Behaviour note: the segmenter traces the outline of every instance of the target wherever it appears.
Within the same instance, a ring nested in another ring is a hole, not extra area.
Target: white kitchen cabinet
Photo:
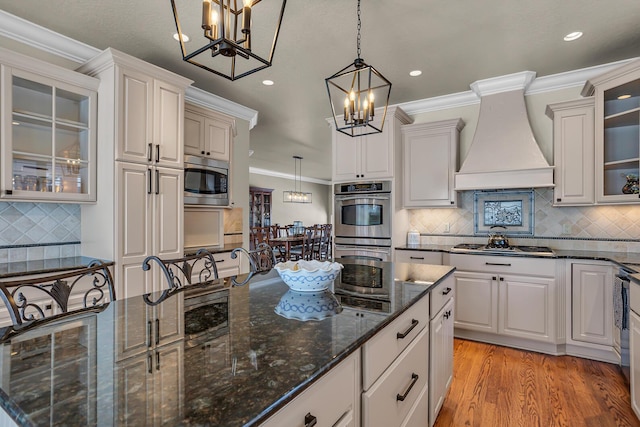
[[[455,329],[483,332],[507,337],[520,338],[551,343],[556,343],[556,305],[555,260],[539,258],[488,256],[456,254],[450,254],[450,262],[456,268]]]
[[[631,308],[629,317],[630,361],[630,397],[632,409],[636,415],[640,418],[640,284],[633,281],[630,284],[630,302]]]
[[[453,355],[454,333],[454,279],[452,275],[431,291],[430,298],[431,302],[430,315],[429,376],[429,425],[433,426],[442,406],[453,379]]]
[[[629,175],[640,176],[640,60],[636,60],[587,81],[582,91],[582,96],[595,96],[595,174],[596,203],[640,203],[638,194],[627,194],[623,191]]]
[[[187,79],[112,49],[107,49],[78,69],[83,72],[100,78],[98,103],[102,113],[99,118],[98,149],[100,176],[98,183],[99,198],[96,204],[82,208],[82,251],[96,257],[115,260],[114,280],[118,299],[162,289],[166,286],[164,277],[160,276],[158,267],[154,265],[151,272],[143,274],[142,262],[149,254],[163,258],[181,258],[184,246],[183,199],[183,140],[184,90],[191,82]]]
[[[464,128],[464,122],[461,118],[428,123],[415,123],[401,126],[403,161],[403,207],[408,208],[439,207],[458,207],[458,194],[454,189],[454,174],[458,168],[458,151],[460,131]]]
[[[340,132],[333,130],[333,181],[364,181],[372,179],[392,179],[394,175],[394,156],[395,144],[400,142],[400,125],[412,122],[411,118],[399,108],[393,107],[387,109],[387,115],[382,133],[353,137],[348,136]]]
[[[117,162],[118,205],[122,211],[120,265],[116,264],[117,276],[126,278],[127,288],[116,280],[116,294],[127,296],[137,295],[166,289],[166,282],[157,265],[153,264],[151,272],[147,272],[143,282],[127,279],[125,272],[132,266],[139,269],[147,256],[154,255],[162,259],[173,259],[182,257],[183,247],[182,227],[183,221],[182,199],[183,195],[183,172],[177,169],[154,167],[125,162]]]
[[[396,249],[395,254],[395,258],[396,262],[404,263],[430,264],[435,265],[442,265],[442,252],[425,251],[405,249]]]
[[[120,135],[120,143],[116,145],[116,160],[178,168],[183,167],[183,128],[184,88],[152,77],[143,69],[135,68],[120,63],[116,68],[116,78],[120,91],[116,99],[121,108],[118,112],[120,123],[118,131]]]
[[[0,48],[0,66],[2,73],[0,82],[2,127],[0,131],[1,151],[0,197],[7,200],[24,201],[89,202],[96,201],[96,153],[97,97],[99,80]]]
[[[498,276],[500,296],[498,330],[499,334],[545,341],[555,342],[554,323],[555,304],[554,306],[555,278],[522,276],[509,274]]]
[[[202,108],[191,104],[185,104],[185,124],[184,153],[201,157],[206,157],[229,162],[231,158],[231,152],[234,124],[234,119],[220,113]]]
[[[464,272],[458,270],[454,272],[455,278],[455,287],[457,294],[455,301],[455,327],[458,328],[493,333],[498,333],[498,284],[494,279],[494,275],[486,273],[477,273]]]
[[[410,414],[412,408],[417,401],[419,396],[428,401],[428,392],[423,394],[422,391],[428,388],[428,380],[429,370],[427,361],[429,353],[429,328],[424,328],[410,343],[402,353],[391,364],[371,387],[365,390],[362,396],[362,424],[369,427],[384,427],[401,425]],[[423,413],[423,422],[428,420],[428,413]]]
[[[595,203],[595,164],[594,115],[595,101],[594,96],[577,100],[548,105],[545,113],[553,120],[554,166],[554,195],[553,202],[554,206],[590,205]]]
[[[360,426],[360,349],[356,351],[329,371],[316,382],[262,424],[263,427],[300,426],[333,427],[337,426],[348,427]]]
[[[184,394],[183,373],[183,342],[179,341],[168,345],[157,347],[152,351],[117,362],[115,371],[116,385],[119,389],[116,394],[118,398],[114,408],[117,424],[124,426],[137,426],[144,425],[151,426],[178,425],[183,419]],[[128,390],[137,389],[136,393],[126,392],[123,388]]]
[[[610,346],[613,345],[613,281],[614,273],[610,265],[601,265],[572,263],[572,280],[571,284],[572,306],[572,340]]]

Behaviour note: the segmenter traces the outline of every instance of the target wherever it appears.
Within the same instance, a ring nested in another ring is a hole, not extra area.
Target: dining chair
[[[321,224],[321,234],[319,254],[319,259],[323,260],[327,260],[331,258],[332,252],[332,224]]]
[[[148,272],[151,268],[151,261],[155,262],[160,268],[167,282],[167,292],[171,293],[185,286],[200,283],[209,283],[218,278],[217,266],[212,254],[204,248],[199,250],[194,254],[175,259],[162,259],[156,256],[149,256],[142,262],[142,269]]]
[[[21,328],[68,313],[79,310],[99,308],[116,299],[115,289],[109,265],[98,259],[92,261],[85,267],[54,274],[27,279],[14,279],[0,282],[0,295],[9,312],[14,328]]]

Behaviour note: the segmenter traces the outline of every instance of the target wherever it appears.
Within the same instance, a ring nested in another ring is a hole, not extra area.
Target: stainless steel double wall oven
[[[391,217],[392,213],[391,198],[391,181],[379,181],[377,182],[363,182],[335,184],[334,188],[335,202],[335,257],[365,259],[381,261],[391,261]]]

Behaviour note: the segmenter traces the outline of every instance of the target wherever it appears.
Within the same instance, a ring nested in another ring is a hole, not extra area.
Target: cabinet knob
[[[204,155],[205,153],[205,151],[201,151],[201,154]]]
[[[13,194],[13,190],[5,190],[5,194],[7,195],[11,195]]]
[[[206,155],[209,156],[210,154],[210,152],[206,152]]]
[[[561,202],[563,200],[561,198],[557,198],[556,200],[557,202]]]
[[[316,425],[317,423],[317,418],[314,416],[310,414],[310,412],[306,414],[304,420],[304,426],[307,427],[312,427]]]
[[[450,201],[450,204],[453,205],[454,203],[454,201]]]

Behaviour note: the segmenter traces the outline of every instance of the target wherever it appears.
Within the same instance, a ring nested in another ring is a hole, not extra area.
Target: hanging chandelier
[[[357,1],[357,58],[350,64],[325,80],[330,101],[336,130],[352,137],[382,132],[386,116],[391,87],[391,83],[377,70],[373,66],[369,65],[360,57],[361,25],[360,0]],[[384,101],[384,107],[380,114],[376,116],[375,107],[377,100]]]
[[[201,10],[193,6],[200,3],[191,0],[171,0],[177,32],[176,37],[180,43],[183,60],[233,81],[271,66],[287,0],[271,0],[261,3],[261,0],[202,0]],[[196,38],[194,34],[202,32],[205,44],[188,52],[185,44]],[[259,3],[275,6],[271,8],[263,7],[254,11]],[[179,18],[179,8],[182,13]]]
[[[301,166],[302,156],[297,156],[293,156],[295,164],[294,183],[294,190],[283,191],[283,202],[288,203],[312,203],[312,192],[301,192]],[[298,174],[298,168],[300,172]]]

